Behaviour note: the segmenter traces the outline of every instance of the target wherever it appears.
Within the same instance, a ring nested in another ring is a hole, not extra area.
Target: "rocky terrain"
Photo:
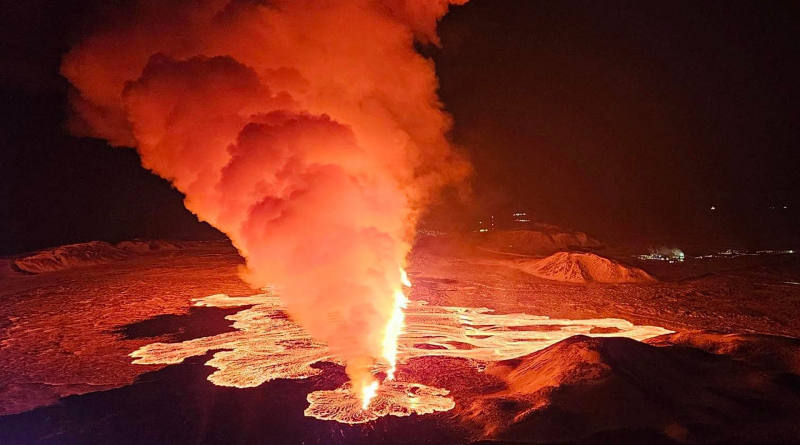
[[[420,241],[410,261],[411,299],[439,306],[488,307],[498,315],[521,313],[565,319],[622,318],[638,325],[658,326],[677,332],[640,342],[613,337],[614,329],[591,330],[608,338],[574,336],[539,351],[511,360],[482,363],[463,358],[416,357],[398,369],[398,377],[450,390],[456,407],[444,413],[378,420],[360,427],[303,418],[307,393],[335,388],[347,379],[339,365],[323,365],[324,373],[307,380],[270,382],[251,389],[217,389],[206,380],[213,370],[203,365],[209,356],[177,366],[132,365],[130,353],[150,343],[191,340],[232,331],[227,316],[243,309],[192,308],[191,300],[219,293],[242,297],[254,293],[236,276],[241,259],[228,243],[181,244],[148,242],[75,246],[0,260],[0,443],[211,443],[236,431],[244,444],[268,436],[285,443],[467,443],[483,441],[553,443],[797,443],[800,390],[800,257],[788,255],[709,260],[704,263],[650,263],[572,252],[541,258],[495,252],[454,239]],[[633,277],[639,281],[619,282],[620,277]]]
[[[770,359],[773,355],[796,356],[800,353],[800,341],[781,338],[749,336],[732,337],[703,333],[682,333],[641,342],[620,338],[603,339],[575,336],[544,350],[519,359],[496,363],[487,368],[486,373],[500,378],[506,386],[501,390],[478,398],[466,410],[476,422],[484,424],[485,435],[495,439],[521,441],[535,438],[535,442],[567,442],[589,437],[602,431],[649,430],[652,435],[682,443],[752,442],[782,443],[800,438],[800,377],[795,364]],[[716,354],[686,346],[694,339],[716,343]],[[761,353],[732,355],[738,342],[746,342],[751,350],[760,348]]]
[[[503,251],[510,251],[527,254],[549,254],[559,250],[568,249],[587,249],[598,248],[602,246],[600,242],[592,238],[583,232],[566,229],[550,224],[538,223],[527,229],[501,230],[478,234],[474,241],[488,248]]]
[[[616,260],[605,258],[594,253],[578,252],[558,252],[542,259],[513,262],[515,266],[525,272],[537,277],[550,280],[573,283],[640,283],[656,281],[651,275],[641,269],[624,264]]]
[[[128,259],[135,253],[143,253],[171,251],[202,246],[202,243],[192,242],[181,242],[158,240],[133,240],[121,242],[115,245],[99,241],[66,245],[50,249],[46,249],[6,260],[9,267],[21,273],[36,274],[44,273],[102,264]]]

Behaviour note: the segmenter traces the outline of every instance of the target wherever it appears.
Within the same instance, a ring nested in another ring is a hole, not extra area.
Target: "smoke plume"
[[[381,356],[381,345],[418,217],[444,186],[458,182],[468,174],[468,164],[455,153],[445,137],[451,123],[436,94],[438,84],[433,63],[416,52],[414,42],[438,44],[435,27],[450,5],[467,0],[275,0],[267,2],[226,0],[182,1],[142,0],[110,13],[96,31],[79,42],[64,58],[61,72],[73,84],[71,130],[78,135],[105,138],[111,145],[137,147],[143,166],[169,181],[185,195],[186,208],[228,235],[247,262],[241,276],[254,287],[275,286],[293,318],[344,358],[350,375],[356,385],[374,358]]]

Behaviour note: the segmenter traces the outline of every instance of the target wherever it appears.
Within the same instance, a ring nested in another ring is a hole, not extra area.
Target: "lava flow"
[[[405,316],[397,322],[398,330],[387,328],[387,344],[396,344],[396,354],[387,354],[385,362],[374,363],[370,376],[386,372],[387,378],[379,384],[374,377],[358,392],[349,381],[335,390],[315,391],[308,395],[309,407],[304,411],[307,416],[346,423],[364,423],[386,415],[405,416],[415,413],[420,415],[449,410],[455,406],[447,388],[435,388],[417,383],[393,379],[396,366],[419,357],[432,356],[467,359],[477,367],[494,362],[520,357],[542,349],[571,336],[579,334],[598,337],[619,336],[642,340],[672,332],[656,326],[636,326],[625,320],[611,318],[579,320],[558,319],[524,314],[494,314],[487,308],[431,306],[422,301],[407,300],[405,296],[397,299],[398,317],[403,317],[402,305],[406,306]],[[219,350],[207,364],[218,369],[207,378],[215,385],[245,388],[254,387],[275,379],[303,379],[318,375],[323,371],[312,365],[323,362],[345,365],[344,361],[326,345],[315,340],[287,316],[284,306],[274,292],[268,292],[247,297],[231,297],[220,294],[195,300],[195,306],[222,307],[253,306],[228,317],[237,331],[176,343],[156,343],[145,346],[131,354],[137,364],[176,364],[189,357],[203,355],[212,350]]]

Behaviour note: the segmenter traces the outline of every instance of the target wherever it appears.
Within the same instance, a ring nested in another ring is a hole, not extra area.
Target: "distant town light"
[[[710,210],[716,210],[716,207],[712,205],[710,208]]]

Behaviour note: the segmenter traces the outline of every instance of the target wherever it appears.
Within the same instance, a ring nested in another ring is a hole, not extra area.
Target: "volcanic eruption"
[[[341,359],[330,347],[309,337],[308,333],[285,317],[283,302],[269,291],[247,297],[236,297],[220,294],[194,300],[195,306],[232,308],[248,306],[229,318],[237,331],[180,342],[148,344],[130,354],[136,364],[177,364],[189,357],[203,355],[212,350],[220,350],[206,364],[218,369],[207,378],[216,385],[242,388],[255,387],[275,379],[305,379],[322,373],[313,365],[323,362],[340,363]],[[578,334],[600,337],[625,337],[641,341],[673,332],[657,326],[635,325],[625,320],[610,318],[577,320],[552,318],[521,313],[497,314],[486,308],[429,305],[424,301],[407,301],[407,322],[403,337],[394,337],[393,351],[400,350],[400,361],[419,371],[410,361],[426,357],[464,359],[475,369],[507,360],[520,358]],[[456,406],[449,387],[436,387],[408,381],[408,374],[395,381],[392,368],[383,384],[375,380],[365,386],[360,398],[354,390],[354,381],[332,390],[315,391],[308,394],[305,416],[351,424],[368,422],[387,415],[400,416],[448,411]],[[400,372],[409,373],[405,367]],[[413,372],[415,379],[421,377]]]
[[[451,4],[466,0],[360,0],[338,1],[295,0],[247,1],[215,0],[170,2],[142,0],[109,14],[93,32],[75,45],[63,60],[62,73],[73,84],[71,130],[74,134],[106,139],[112,146],[135,147],[145,168],[166,179],[185,196],[185,206],[200,218],[225,233],[247,262],[240,275],[255,288],[270,287],[278,291],[292,319],[344,361],[353,386],[366,408],[379,383],[371,372],[377,358],[391,380],[396,362],[397,337],[403,325],[404,284],[409,284],[403,270],[418,218],[443,187],[461,182],[469,173],[469,165],[457,154],[445,136],[452,124],[437,96],[437,80],[432,62],[415,51],[415,42],[437,44],[436,24]]]

